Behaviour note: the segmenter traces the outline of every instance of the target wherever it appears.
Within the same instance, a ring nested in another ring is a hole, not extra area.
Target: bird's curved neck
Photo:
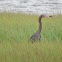
[[[42,33],[41,32],[42,26],[42,22],[41,21],[42,17],[39,17],[39,25],[38,34]]]

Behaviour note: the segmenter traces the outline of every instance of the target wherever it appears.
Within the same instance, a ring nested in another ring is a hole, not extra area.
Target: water
[[[62,0],[0,0],[0,12],[5,12],[3,11],[10,12],[21,12],[34,13],[40,14],[41,13],[54,14],[58,13],[62,14]]]

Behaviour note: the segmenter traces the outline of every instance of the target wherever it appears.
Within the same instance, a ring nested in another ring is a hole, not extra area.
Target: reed
[[[21,14],[17,13],[0,13],[0,62],[62,62],[62,15],[56,15],[50,18],[43,18],[42,21],[42,26],[43,28],[41,34],[41,41],[37,43],[33,43],[33,45],[29,40],[32,34],[38,30],[39,23],[38,22],[38,17],[40,16],[32,15],[28,14],[30,15],[19,13]]]

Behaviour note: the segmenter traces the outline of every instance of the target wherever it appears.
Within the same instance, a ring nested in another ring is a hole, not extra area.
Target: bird
[[[30,40],[33,42],[31,43],[36,42],[37,42],[41,40],[41,36],[42,24],[41,19],[44,17],[51,17],[53,16],[44,15],[46,14],[42,14],[39,16],[38,23],[39,21],[39,26],[38,31],[33,34],[30,38]]]

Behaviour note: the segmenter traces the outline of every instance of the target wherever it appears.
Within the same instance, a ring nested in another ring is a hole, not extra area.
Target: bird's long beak
[[[50,16],[48,17],[53,17],[51,16]]]
[[[51,16],[44,16],[47,17],[53,17]]]

